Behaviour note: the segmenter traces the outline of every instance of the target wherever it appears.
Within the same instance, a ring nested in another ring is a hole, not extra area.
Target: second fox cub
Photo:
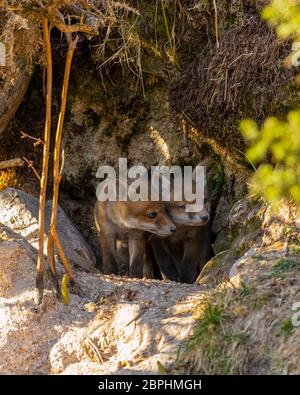
[[[213,255],[211,244],[211,234],[209,221],[210,219],[210,203],[207,191],[205,189],[204,204],[202,209],[196,212],[186,212],[186,205],[189,203],[185,201],[174,201],[166,202],[166,210],[168,214],[177,227],[177,233],[165,239],[157,237],[152,237],[150,241],[151,248],[147,247],[147,256],[144,269],[146,277],[152,277],[154,268],[156,263],[163,277],[170,280],[188,283],[194,283],[200,271],[204,265]]]
[[[203,219],[198,221],[196,226],[192,218],[198,213],[184,213],[184,203],[180,205],[180,202],[175,202],[167,208],[167,211],[177,227],[177,233],[165,239],[152,236],[151,241],[152,253],[161,273],[164,278],[185,283],[194,283],[201,269],[208,260],[212,257],[211,238],[210,228],[208,224],[209,218],[208,207],[204,208]],[[186,216],[186,214],[191,214],[191,221]],[[208,202],[206,206],[210,206]]]
[[[104,274],[118,273],[120,266],[123,262],[128,260],[128,254],[124,256],[118,253],[117,247],[119,242],[124,242],[128,245],[129,259],[129,274],[133,277],[143,277],[143,262],[146,246],[146,239],[145,232],[153,233],[161,237],[166,237],[176,232],[176,227],[167,214],[165,210],[163,202],[158,201],[154,202],[148,201],[104,201],[97,201],[95,207],[94,213],[96,225],[100,233],[100,240],[102,253],[103,267]]]

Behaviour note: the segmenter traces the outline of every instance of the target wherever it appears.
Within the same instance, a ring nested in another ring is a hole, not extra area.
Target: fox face
[[[176,227],[166,212],[164,206],[162,202],[136,201],[138,202],[128,202],[122,205],[122,209],[119,212],[120,220],[122,217],[122,222],[125,227],[130,229],[134,229],[141,230],[152,233],[162,237],[166,237],[176,232]]]
[[[167,213],[176,225],[189,226],[201,226],[205,225],[209,222],[210,218],[210,202],[207,190],[206,183],[206,176],[205,174],[204,185],[204,198],[203,205],[202,209],[194,212],[187,211],[187,206],[192,205],[196,203],[196,198],[192,201],[188,201],[183,198],[183,200],[177,201],[175,199],[174,187],[174,183],[171,184],[171,198],[170,202],[166,202],[165,205]],[[196,182],[196,167],[193,172],[193,188]],[[205,163],[203,162],[198,164],[205,167]],[[184,196],[184,190],[182,190],[182,196]]]
[[[204,199],[204,204],[203,209],[195,212],[186,212],[186,208],[188,204],[192,204],[191,202],[181,201],[166,202],[166,210],[170,217],[176,225],[195,226],[201,226],[205,225],[209,222],[210,216],[210,202],[207,195]]]

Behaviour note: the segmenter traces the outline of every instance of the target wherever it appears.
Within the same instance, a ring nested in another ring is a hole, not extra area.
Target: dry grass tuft
[[[0,20],[0,42],[4,43],[6,50],[6,67],[0,67],[0,89],[5,91],[7,84],[8,86],[13,83],[16,71],[20,68],[24,68],[28,66],[33,67],[33,64],[38,61],[37,56],[39,50],[42,46],[42,42],[40,32],[38,26],[35,27],[34,18],[26,18],[13,12],[8,10],[8,11],[2,13]]]
[[[255,118],[259,121],[263,120],[267,114],[285,112],[285,100],[291,102],[292,91],[288,87],[295,72],[284,68],[283,62],[290,50],[290,44],[276,39],[274,31],[257,16],[250,16],[242,25],[235,25],[220,37],[220,46],[218,50],[215,44],[208,43],[204,49],[183,72],[180,79],[173,87],[171,93],[174,107],[177,111],[186,113],[205,135],[214,137],[231,151],[235,148],[244,149],[244,143],[238,128],[240,119],[247,117]]]
[[[15,168],[9,168],[11,169],[0,170],[0,191],[1,191],[8,187],[14,187],[18,184],[19,178],[17,171]]]
[[[141,63],[141,46],[140,39],[136,26],[139,16],[139,10],[126,2],[107,0],[75,0],[71,2],[66,0],[50,0],[46,1],[38,0],[9,0],[6,8],[6,12],[14,22],[22,23],[24,26],[30,24],[39,27],[43,16],[46,16],[52,27],[55,27],[62,31],[79,32],[81,40],[92,40],[93,52],[93,58],[98,68],[101,70],[106,66],[114,64],[121,64],[122,67],[131,70],[137,85],[141,83],[143,89],[143,83]],[[30,46],[32,50],[36,48],[37,39],[33,39],[24,44],[25,48]],[[14,38],[15,30],[11,22],[6,34],[10,34],[12,39]]]

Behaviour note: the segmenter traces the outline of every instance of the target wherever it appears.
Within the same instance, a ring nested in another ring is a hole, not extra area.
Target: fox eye
[[[179,206],[179,208],[184,209],[186,209],[186,204],[182,204],[184,205]]]
[[[152,219],[156,217],[157,216],[157,212],[153,211],[154,212],[150,212],[147,214],[149,218],[153,218]]]

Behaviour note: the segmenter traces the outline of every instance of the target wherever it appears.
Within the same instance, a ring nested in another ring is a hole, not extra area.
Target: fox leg
[[[150,279],[153,279],[154,277],[154,264],[151,257],[147,254],[144,256],[143,267],[143,277]]]
[[[116,250],[115,261],[117,262],[119,269],[119,274],[122,275],[128,275],[129,271],[129,261],[128,242],[124,243],[120,240],[116,239]]]
[[[143,276],[143,269],[144,257],[146,249],[146,242],[144,237],[138,238],[134,238],[130,237],[128,241],[129,253],[129,273],[130,277],[142,278]]]
[[[186,241],[184,245],[184,253],[179,269],[179,281],[182,283],[187,283],[191,284],[195,282],[199,273],[199,258],[201,253],[201,249],[199,249],[199,245],[195,245],[195,241],[191,239]]]
[[[174,262],[170,253],[165,247],[163,241],[159,239],[154,239],[154,237],[151,241],[151,243],[155,260],[160,270],[161,274],[164,279],[167,279],[173,281],[178,281],[178,272]]]
[[[143,271],[143,277],[150,279],[162,279],[161,273],[154,256],[152,246],[150,241],[148,241],[146,245],[146,251],[144,256]]]
[[[103,269],[104,274],[118,274],[118,265],[115,259],[115,249],[116,241],[114,236],[112,235],[106,235],[102,233],[101,235],[100,233],[100,239],[102,255]]]

